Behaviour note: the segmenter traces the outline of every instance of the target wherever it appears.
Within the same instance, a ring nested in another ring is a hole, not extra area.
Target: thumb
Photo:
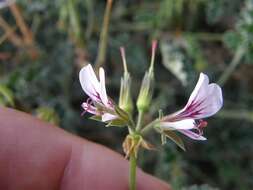
[[[76,190],[87,189],[91,189],[102,190],[106,189],[115,190],[128,190],[128,182],[129,162],[120,155],[109,149],[103,146],[93,143],[85,141],[85,143],[75,144],[74,148],[73,146],[71,157],[68,165],[65,171],[65,175],[62,181],[62,185],[64,190],[76,189]],[[138,169],[137,172],[137,189],[140,190],[170,190],[169,186],[163,182],[145,173]]]
[[[59,128],[43,122],[29,115],[10,109],[0,107],[0,175],[0,189],[23,189],[28,190],[32,189],[41,190],[47,189],[48,190],[58,189],[65,190],[103,190],[107,189],[114,190],[128,190],[128,161],[119,154],[105,147],[88,141],[68,133]],[[137,172],[137,190],[169,190],[169,188],[165,183],[139,170]]]

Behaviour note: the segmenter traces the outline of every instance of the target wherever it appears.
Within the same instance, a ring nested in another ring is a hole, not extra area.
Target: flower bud
[[[154,86],[154,73],[153,69],[154,65],[155,52],[157,47],[157,41],[153,41],[152,46],[152,51],[151,62],[150,67],[148,72],[146,72],[144,77],[142,81],[142,84],[140,92],[138,98],[137,103],[137,107],[139,112],[147,112],[148,108],[150,105],[152,99]]]
[[[133,111],[133,103],[131,97],[131,93],[130,89],[131,85],[131,79],[129,73],[125,73],[123,77],[121,79],[120,95],[119,102],[119,107],[131,115],[132,111]]]
[[[124,68],[124,75],[121,79],[120,95],[119,100],[119,107],[125,111],[129,114],[131,115],[131,114],[133,110],[133,104],[131,96],[131,78],[129,73],[128,73],[125,56],[125,52],[123,47],[121,47],[120,50],[123,62]]]
[[[141,88],[137,101],[137,107],[139,112],[145,112],[149,109],[148,108],[150,105],[153,93],[154,79],[154,77],[153,72],[146,72],[142,82]]]

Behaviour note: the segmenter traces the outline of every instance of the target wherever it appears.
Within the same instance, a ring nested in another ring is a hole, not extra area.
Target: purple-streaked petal
[[[192,119],[186,119],[184,120],[172,122],[162,122],[161,121],[160,126],[165,129],[175,130],[182,129],[186,130],[195,128],[196,126],[195,121]]]
[[[100,87],[100,97],[102,101],[105,106],[108,106],[108,99],[105,86],[105,73],[103,68],[100,68],[99,71]]]
[[[172,115],[171,116],[171,117],[175,117],[179,119],[187,119],[185,118],[199,119],[209,117],[213,115],[218,112],[221,108],[223,104],[223,100],[221,88],[216,84],[214,83],[208,84],[209,80],[206,74],[201,73],[198,82],[189,99],[186,105],[183,109],[176,113]]]
[[[84,102],[85,103],[81,103],[83,104],[81,105],[85,112],[88,112],[92,114],[97,115],[98,113],[97,108],[91,105]]]
[[[97,96],[100,89],[100,85],[98,81],[94,71],[91,65],[89,63],[87,66],[83,67],[79,73],[79,79],[82,87],[84,91],[92,100],[97,101],[100,99]]]
[[[218,112],[221,108],[223,104],[223,100],[221,88],[217,85],[218,84],[213,83],[209,85],[208,86],[208,91],[206,97],[202,102],[196,109],[199,113],[193,118],[198,119],[209,117],[213,115]]]
[[[209,82],[209,79],[207,75],[203,73],[200,73],[200,75],[197,83],[193,91],[190,96],[188,101],[186,105],[186,107],[190,105],[193,102],[197,100],[205,98]]]
[[[108,113],[104,113],[102,116],[102,121],[105,122],[113,120],[117,118],[118,116]]]
[[[197,140],[207,140],[205,137],[199,134],[189,130],[185,130],[181,129],[182,130],[178,130],[179,132],[187,136],[192,139]]]

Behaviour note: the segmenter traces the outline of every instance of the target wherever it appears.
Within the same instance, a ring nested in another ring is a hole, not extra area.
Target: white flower
[[[86,102],[82,103],[82,106],[84,110],[92,114],[97,115],[102,117],[102,121],[109,121],[117,118],[116,114],[114,114],[114,107],[113,103],[108,97],[106,92],[105,83],[105,73],[103,68],[99,68],[99,80],[98,80],[94,71],[91,65],[89,63],[88,65],[83,67],[80,72],[79,74],[79,78],[82,88],[84,91],[89,97]]]
[[[161,120],[160,126],[165,130],[176,130],[191,138],[195,140],[207,140],[203,135],[202,137],[203,132],[203,128],[207,125],[207,122],[202,120],[203,119],[211,116],[218,112],[221,108],[223,104],[223,100],[221,88],[217,84],[213,83],[209,84],[209,80],[207,75],[200,73],[199,79],[185,107],[177,112],[173,114],[164,117]]]

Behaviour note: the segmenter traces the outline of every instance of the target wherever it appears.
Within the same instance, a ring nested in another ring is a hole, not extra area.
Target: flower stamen
[[[208,123],[207,122],[203,120],[199,120],[198,122],[199,122],[196,127],[196,128],[198,131],[199,135],[203,135],[203,130],[207,125]]]
[[[92,103],[93,103],[91,98],[88,98],[86,101],[86,105],[87,105],[85,109],[84,107],[84,111],[81,113],[81,117],[82,116],[91,109],[91,107]]]

